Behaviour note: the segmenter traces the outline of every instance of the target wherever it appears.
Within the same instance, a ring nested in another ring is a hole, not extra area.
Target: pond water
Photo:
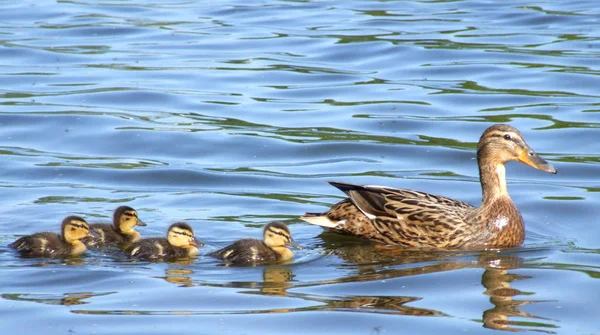
[[[498,333],[511,330],[565,334],[600,334],[600,225],[597,218],[600,199],[600,10],[596,1],[142,1],[24,1],[0,3],[0,324],[6,334],[152,334],[179,333],[210,334],[433,334]],[[443,252],[411,252],[325,232],[298,219],[304,212],[321,212],[344,197],[328,180],[414,189],[449,196],[477,205],[482,200],[474,151],[481,132],[493,123],[508,123],[520,129],[531,146],[559,169],[557,175],[546,174],[515,162],[507,165],[508,188],[526,223],[527,237],[521,248],[499,251]],[[164,263],[131,262],[117,252],[92,251],[77,259],[52,260],[21,258],[6,246],[19,236],[40,231],[57,231],[63,217],[76,213],[93,222],[110,220],[113,210],[122,203],[136,208],[148,226],[139,229],[143,236],[162,236],[171,222],[190,222],[208,253],[242,237],[260,237],[263,225],[273,220],[285,221],[303,248],[290,264],[253,267],[228,267],[202,255],[192,262]]]

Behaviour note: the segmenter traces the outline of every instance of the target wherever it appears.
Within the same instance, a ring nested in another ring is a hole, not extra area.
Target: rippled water
[[[6,333],[150,334],[179,333],[212,334],[282,333],[357,334],[433,334],[493,333],[508,330],[569,334],[598,334],[598,280],[600,276],[599,173],[600,9],[593,1],[506,1],[21,1],[0,2],[0,281],[0,323]],[[518,126],[531,146],[558,168],[558,175],[545,174],[514,162],[508,165],[509,189],[527,224],[527,239],[522,248],[497,252],[418,253],[377,246],[353,238],[328,234],[297,219],[304,212],[322,211],[343,197],[327,180],[386,185],[428,191],[479,204],[480,193],[475,156],[476,141],[485,127],[500,122]],[[144,236],[162,235],[170,223],[183,219],[194,226],[208,253],[241,237],[259,237],[264,223],[277,218],[288,223],[297,241],[304,246],[292,264],[260,267],[225,267],[205,256],[188,263],[133,263],[116,253],[91,252],[76,260],[22,259],[5,246],[18,236],[39,231],[56,231],[63,216],[79,213],[90,221],[107,220],[120,203],[135,207],[148,225],[140,230]]]

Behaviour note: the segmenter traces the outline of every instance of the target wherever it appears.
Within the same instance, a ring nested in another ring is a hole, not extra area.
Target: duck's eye
[[[70,230],[73,231],[77,230],[76,229],[72,227]]]
[[[506,134],[502,137],[506,140],[510,140],[513,138],[508,134]]]

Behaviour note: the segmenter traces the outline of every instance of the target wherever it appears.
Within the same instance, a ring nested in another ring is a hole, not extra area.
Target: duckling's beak
[[[290,239],[286,244],[286,246],[289,246],[295,248],[299,250],[302,250],[302,246],[301,246],[298,244],[292,239]]]
[[[142,221],[143,220],[138,219],[136,225],[137,226],[147,226],[147,224]]]
[[[517,162],[518,161],[525,164],[542,171],[552,173],[556,175],[557,171],[554,166],[543,159],[536,154],[532,149],[527,146],[525,146],[517,158]]]
[[[97,232],[92,229],[90,229],[89,228],[88,233],[85,237],[86,238],[94,238],[99,236]]]
[[[190,245],[200,247],[204,247],[205,245],[196,238],[194,238],[194,239],[190,241]]]

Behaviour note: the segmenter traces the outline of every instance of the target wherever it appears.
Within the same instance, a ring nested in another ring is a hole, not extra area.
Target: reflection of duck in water
[[[535,302],[544,302],[533,300],[515,300],[514,298],[524,294],[523,292],[510,286],[511,282],[517,280],[528,279],[532,277],[508,273],[508,269],[518,267],[522,264],[523,259],[516,257],[494,257],[485,259],[483,256],[479,263],[487,262],[489,265],[484,272],[482,276],[482,283],[486,290],[484,293],[490,297],[490,302],[495,306],[483,312],[483,327],[500,330],[517,331],[531,330],[553,334],[553,331],[539,328],[545,326],[549,328],[555,328],[554,325],[539,322],[525,321],[524,322],[512,321],[508,318],[513,317],[540,320],[549,320],[549,319],[533,315],[519,309],[522,306]]]
[[[80,240],[90,235],[89,227],[87,223],[83,218],[76,216],[69,216],[63,220],[61,227],[61,235],[55,233],[47,232],[37,233],[19,238],[8,246],[14,248],[24,256],[37,257],[55,257],[76,256],[82,254],[86,251],[86,245]]]
[[[280,222],[272,222],[265,226],[263,234],[264,241],[253,239],[243,239],[236,242],[229,246],[209,254],[211,256],[230,263],[239,264],[265,264],[291,260],[295,254],[285,247],[290,246],[301,250],[301,247],[293,240],[290,232],[287,226]]]
[[[546,172],[556,173],[556,169],[537,155],[525,141],[519,131],[511,126],[498,124],[487,128],[479,140],[477,154],[483,198],[481,206],[477,208],[464,202],[437,195],[416,191],[377,186],[363,186],[337,182],[330,183],[344,192],[349,198],[333,206],[329,211],[319,214],[308,213],[301,219],[334,231],[362,237],[386,244],[415,248],[497,248],[520,246],[524,239],[524,225],[520,213],[508,194],[505,176],[505,163],[515,160]]]
[[[198,244],[195,238],[193,230],[187,223],[179,222],[170,226],[167,233],[167,238],[146,238],[134,243],[124,251],[129,257],[148,260],[176,259],[194,257],[199,253]]]
[[[400,248],[369,243],[361,240],[348,241],[344,247],[338,247],[347,237],[329,233],[321,234],[324,242],[324,252],[332,254],[343,260],[345,265],[352,270],[351,275],[340,278],[338,282],[376,282],[398,278],[414,276],[473,268],[484,268],[481,281],[486,290],[484,294],[488,296],[493,308],[483,311],[483,319],[479,321],[487,328],[518,331],[519,330],[532,330],[552,333],[543,327],[551,329],[555,326],[534,321],[546,318],[533,315],[520,310],[521,306],[540,301],[532,300],[517,300],[518,295],[525,295],[519,290],[511,287],[511,281],[531,278],[513,272],[522,267],[524,260],[520,257],[500,254],[493,252],[460,251],[454,252],[405,250]],[[420,305],[427,305],[428,297],[392,296],[330,296],[318,297],[312,294],[308,300],[317,299],[329,304],[330,309],[341,308],[345,306],[364,309],[371,308],[376,309],[381,313],[393,313],[398,312],[402,314],[427,316],[432,315],[445,315],[444,311],[422,308],[415,308],[405,304],[420,300]],[[511,317],[525,318],[524,322],[510,321]]]
[[[126,206],[120,206],[114,211],[112,224],[107,224],[101,223],[91,224],[90,228],[95,232],[97,236],[84,240],[85,244],[89,247],[96,246],[110,245],[117,246],[126,246],[141,239],[141,235],[135,229],[136,226],[146,226],[146,224],[139,219],[137,211],[130,207]]]

